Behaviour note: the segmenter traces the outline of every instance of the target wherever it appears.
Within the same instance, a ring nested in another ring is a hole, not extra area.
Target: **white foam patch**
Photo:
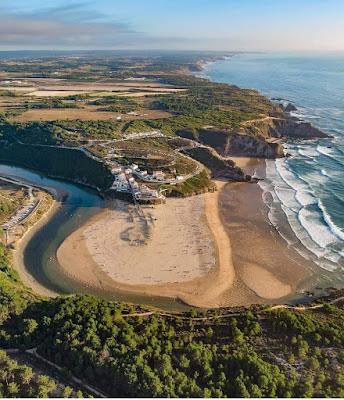
[[[299,204],[304,207],[308,205],[314,204],[318,201],[317,200],[309,191],[297,191],[295,195],[295,197]]]
[[[293,247],[301,256],[307,259],[311,259],[320,267],[329,271],[333,271],[337,268],[336,264],[342,259],[342,254],[330,246],[339,244],[337,238],[331,231],[327,225],[323,223],[319,207],[319,214],[314,210],[306,209],[310,205],[317,204],[318,200],[311,191],[312,183],[319,184],[319,175],[321,183],[326,182],[328,178],[326,176],[311,172],[300,177],[292,172],[288,167],[287,159],[279,159],[278,160],[266,162],[266,180],[258,182],[263,191],[263,201],[269,206],[268,217],[270,222],[279,232],[288,245]],[[280,217],[280,207],[288,221],[290,227],[294,234],[297,241],[291,239],[282,234],[279,229]]]
[[[299,211],[298,218],[301,224],[315,243],[317,243],[321,248],[325,248],[325,247],[335,243],[336,239],[330,231],[327,226],[321,223],[314,215],[314,213],[305,208],[303,208]]]
[[[299,148],[298,151],[298,153],[302,156],[309,158],[315,158],[313,157],[319,156],[319,152],[316,149],[312,148]]]
[[[334,235],[342,241],[344,241],[344,232],[335,224],[330,215],[327,211],[320,198],[318,201],[318,206],[322,213],[324,219],[329,228]]]
[[[317,151],[322,154],[332,158],[334,158],[333,156],[335,155],[335,151],[331,148],[324,146],[318,145],[317,147]]]

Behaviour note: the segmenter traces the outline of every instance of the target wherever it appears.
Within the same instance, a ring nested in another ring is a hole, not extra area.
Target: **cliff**
[[[269,116],[263,117],[255,120],[245,121],[238,129],[230,131],[230,130],[211,128],[206,128],[195,130],[180,130],[176,132],[178,136],[198,141],[198,142],[213,148],[221,155],[225,157],[232,156],[246,156],[272,159],[284,156],[283,145],[279,143],[273,143],[270,139],[286,139],[290,138],[295,139],[304,139],[325,138],[329,136],[311,124],[286,115],[282,114],[275,117]]]
[[[251,157],[272,159],[282,157],[284,156],[283,146],[278,143],[268,143],[264,137],[259,135],[257,136],[250,136],[242,134],[232,134],[227,142],[227,144],[224,150],[224,156],[247,156]]]
[[[194,132],[190,130],[181,130],[176,133],[182,137],[195,140],[205,145],[212,147],[223,157],[238,156],[247,156],[261,158],[272,158],[283,157],[283,146],[276,143],[268,143],[264,136],[256,134],[256,136],[229,132],[225,130],[211,129],[201,129]],[[199,160],[200,161],[204,163],[204,161]]]
[[[245,175],[244,171],[241,168],[237,167],[233,161],[221,157],[216,151],[211,148],[207,147],[196,147],[182,151],[191,157],[197,160],[207,167],[211,171],[212,177],[217,178],[224,178],[228,180],[237,181],[248,181],[252,178],[249,175]]]
[[[255,136],[260,135],[266,138],[299,138],[304,139],[325,138],[329,136],[308,122],[301,121],[296,118],[287,116],[285,117],[265,117],[260,119],[248,121],[242,124],[239,130],[240,133],[247,134]]]

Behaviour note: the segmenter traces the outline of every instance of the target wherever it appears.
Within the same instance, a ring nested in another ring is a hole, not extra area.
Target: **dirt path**
[[[190,317],[175,313],[168,313],[156,311],[141,312],[122,315],[123,318],[138,317],[146,317],[154,315],[168,317],[178,319],[196,321],[204,321],[214,319],[220,319],[230,317],[238,316],[242,315],[242,312],[231,312],[224,314],[218,315],[214,315],[202,317]],[[283,304],[276,305],[263,309],[261,312],[269,311],[279,309],[289,309],[297,311],[305,311],[323,308],[326,304],[335,304],[341,301],[344,301],[344,295],[338,298],[328,302],[309,306],[291,306]]]

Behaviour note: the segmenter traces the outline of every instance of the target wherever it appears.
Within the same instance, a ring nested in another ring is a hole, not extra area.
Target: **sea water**
[[[261,54],[241,54],[207,65],[203,74],[214,81],[234,84],[244,88],[256,89],[268,97],[292,102],[298,109],[292,114],[303,120],[310,122],[330,135],[330,139],[288,141],[285,145],[285,149],[292,157],[267,161],[266,176],[260,184],[264,192],[262,196],[269,208],[269,220],[282,235],[288,246],[292,246],[306,258],[315,262],[319,268],[343,277],[344,261],[344,54],[312,55]],[[282,227],[287,219],[290,229],[286,230]]]

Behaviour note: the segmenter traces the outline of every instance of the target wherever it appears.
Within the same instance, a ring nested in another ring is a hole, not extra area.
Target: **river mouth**
[[[186,311],[191,309],[192,307],[172,298],[160,296],[160,293],[141,293],[130,292],[126,289],[116,288],[107,284],[110,278],[104,274],[96,287],[78,280],[62,268],[57,259],[57,252],[63,242],[74,232],[97,214],[108,207],[108,203],[100,197],[97,192],[79,185],[56,179],[49,178],[39,173],[23,168],[0,164],[0,175],[13,177],[39,187],[55,191],[59,195],[53,213],[48,217],[37,224],[37,229],[33,229],[27,233],[22,241],[18,243],[16,252],[20,257],[20,263],[16,262],[16,268],[31,279],[23,280],[28,287],[33,287],[32,281],[36,283],[35,287],[43,290],[33,290],[43,295],[48,291],[55,294],[65,295],[72,294],[90,294],[107,300],[120,301],[150,306],[169,311]],[[306,294],[308,289],[313,291],[316,285],[322,283],[326,288],[334,286],[335,276],[326,276],[327,280],[315,270],[312,279],[307,278],[309,284],[296,288],[291,295],[279,300],[287,303],[304,302],[311,300]],[[233,191],[229,187],[227,192],[221,192],[222,202],[221,212],[226,226],[226,219],[229,218],[227,224],[233,223],[233,218],[238,218],[240,213],[226,209],[234,203],[225,198],[230,195],[240,196],[240,191]],[[242,243],[246,241],[238,235],[232,236],[238,221],[234,221],[234,226],[229,226],[228,234],[236,249],[240,249]],[[234,264],[240,270],[240,258],[246,255],[246,251],[242,254],[235,252],[237,258]],[[254,303],[262,303],[261,297],[254,297],[250,303],[246,301],[246,305]],[[254,189],[255,185],[244,185],[240,190],[245,191]],[[245,210],[242,222],[243,226],[247,224],[247,213]],[[237,300],[233,299],[226,306],[236,304]],[[265,301],[263,303],[276,303],[276,301]],[[73,265],[69,265],[70,271],[73,272]],[[243,198],[238,204],[245,204]],[[269,247],[271,242],[267,243],[264,248]],[[276,232],[276,240],[283,240],[278,237]],[[232,290],[232,298],[236,292]],[[290,280],[295,275],[291,274]],[[243,197],[247,199],[247,194]]]
[[[56,256],[58,248],[66,238],[94,215],[107,207],[106,203],[97,192],[79,185],[56,179],[50,178],[36,171],[10,165],[0,164],[0,174],[19,179],[36,186],[57,192],[59,199],[53,215],[39,228],[28,233],[24,241],[18,245],[18,252],[22,253],[22,268],[43,288],[60,295],[75,294],[89,294],[109,300],[148,305],[163,309],[174,311],[184,311],[191,308],[173,299],[150,296],[142,296],[122,291],[101,289],[84,285],[65,274],[60,267]]]

